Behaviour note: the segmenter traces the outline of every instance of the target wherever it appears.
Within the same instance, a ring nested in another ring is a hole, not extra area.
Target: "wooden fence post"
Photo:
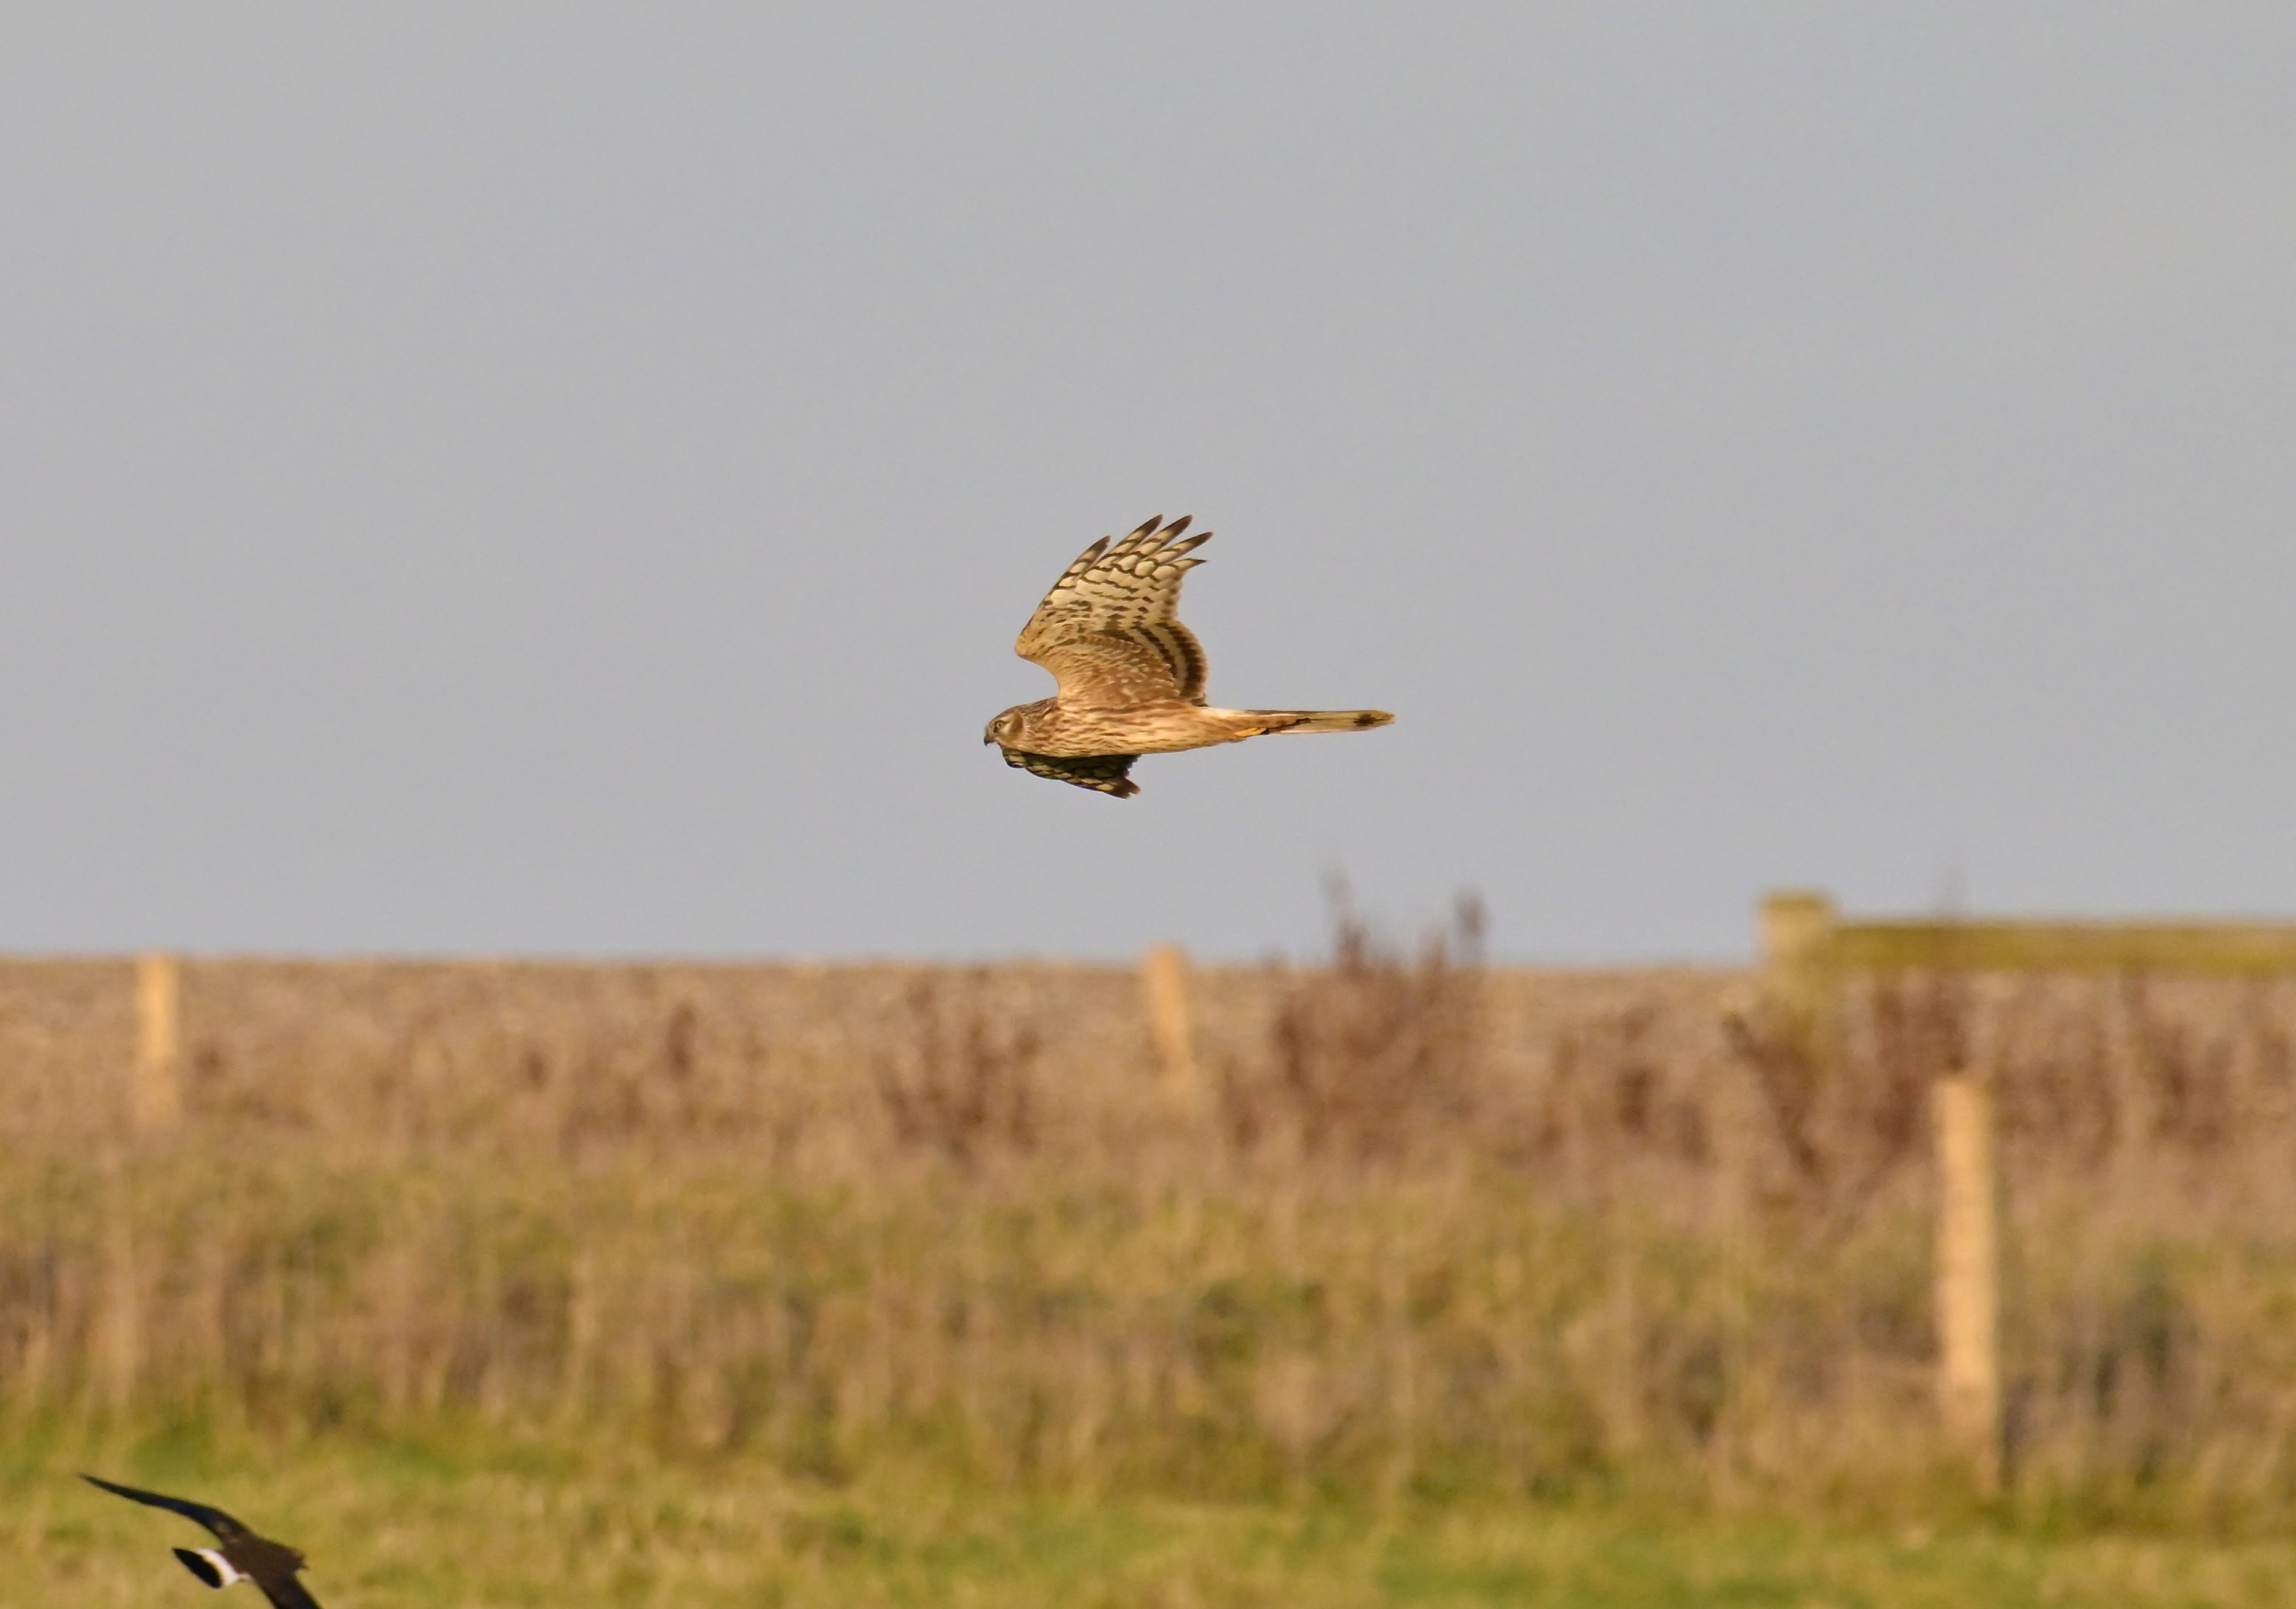
[[[1761,906],[1759,925],[1762,951],[1760,993],[1780,1025],[1821,1066],[1832,1060],[1838,1032],[1840,977],[1834,952],[1839,915],[1830,897],[1819,892],[1791,891],[1770,894]]]
[[[2117,923],[2070,921],[1871,920],[1843,923],[1823,893],[1773,894],[1761,908],[1762,965],[1759,997],[1770,1032],[1798,1045],[1820,1067],[1839,1059],[1842,980],[1848,975],[1915,972],[1967,976],[1992,972],[2258,978],[2296,975],[2296,923]],[[1999,1205],[1991,1088],[1965,1071],[1935,1080],[1932,1112],[1938,1173],[1935,1308],[1939,1350],[1937,1391],[1942,1427],[1981,1491],[1997,1494],[2007,1478],[2004,1394],[1999,1352],[2001,1296]]]
[[[176,956],[160,952],[139,956],[135,965],[137,1043],[130,1091],[130,1127],[137,1133],[161,1132],[174,1128],[182,1117],[180,966]]]
[[[1152,948],[1144,958],[1143,982],[1149,1013],[1151,1033],[1164,1082],[1179,1103],[1193,1108],[1201,1096],[1188,998],[1187,958],[1177,946],[1165,945]]]
[[[1935,1305],[1939,1350],[1938,1386],[1941,1416],[1951,1444],[1968,1461],[1980,1490],[1988,1497],[1999,1491],[2002,1477],[2002,1391],[1998,1351],[1998,1247],[1991,1095],[1973,1076],[1961,1074],[1938,1079],[1932,1090],[1939,1180]]]

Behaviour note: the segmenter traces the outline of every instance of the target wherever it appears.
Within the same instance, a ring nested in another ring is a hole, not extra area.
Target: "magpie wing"
[[[92,1475],[83,1474],[83,1478],[96,1487],[133,1501],[176,1513],[203,1526],[219,1540],[227,1544],[253,1538],[253,1533],[234,1517],[220,1510],[202,1504],[109,1482]]]

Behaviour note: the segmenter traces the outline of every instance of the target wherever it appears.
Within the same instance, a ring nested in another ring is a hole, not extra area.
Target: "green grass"
[[[1382,1518],[1354,1510],[1031,1496],[876,1477],[834,1488],[800,1482],[756,1462],[675,1463],[597,1449],[314,1441],[290,1450],[51,1437],[0,1449],[0,1555],[11,1559],[5,1603],[111,1609],[206,1601],[165,1551],[196,1537],[189,1523],[104,1496],[73,1478],[80,1468],[208,1499],[306,1550],[315,1562],[308,1580],[329,1609],[677,1605],[677,1609],[918,1605],[1022,1609],[1207,1609],[1308,1605],[1744,1605],[1751,1609],[1988,1609],[2276,1605],[2296,1600],[2296,1542],[2233,1543],[2129,1535],[2039,1536],[1972,1526],[1941,1532],[1710,1520],[1677,1523],[1603,1506],[1428,1507]]]

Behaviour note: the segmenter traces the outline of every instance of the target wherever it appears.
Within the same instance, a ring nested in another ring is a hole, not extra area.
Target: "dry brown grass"
[[[208,965],[188,970],[186,1126],[161,1140],[126,1133],[127,968],[94,962],[0,968],[0,1423],[232,1426],[272,1438],[472,1422],[514,1437],[639,1436],[677,1456],[750,1455],[833,1480],[881,1461],[915,1460],[1016,1486],[1405,1500],[1415,1493],[1630,1490],[1716,1506],[1907,1513],[1959,1500],[1931,1415],[1926,1088],[1940,1071],[1974,1068],[1997,1084],[2008,1176],[2012,1503],[2032,1514],[2128,1515],[2232,1527],[2296,1518],[2296,986],[1963,978],[1882,980],[1854,996],[1835,1071],[1725,1011],[1726,973],[1513,975],[1477,966],[1471,932],[1400,957],[1349,927],[1329,968],[1213,971],[1199,980],[1199,1048],[1218,1098],[1189,1109],[1158,1081],[1134,978],[1119,970]]]

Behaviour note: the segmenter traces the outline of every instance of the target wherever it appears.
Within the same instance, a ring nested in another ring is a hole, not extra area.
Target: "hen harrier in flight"
[[[97,1487],[134,1501],[178,1513],[206,1528],[220,1544],[219,1548],[173,1548],[176,1557],[206,1585],[217,1589],[240,1580],[251,1580],[276,1609],[319,1609],[319,1605],[295,1577],[306,1566],[302,1554],[295,1549],[254,1534],[231,1515],[204,1505],[115,1483],[90,1475],[82,1477]]]
[[[1014,651],[1053,673],[1059,685],[1055,696],[1008,709],[988,724],[983,742],[999,744],[1007,764],[1038,776],[1123,798],[1139,792],[1127,772],[1143,753],[1179,751],[1283,732],[1351,731],[1385,726],[1394,718],[1388,711],[1230,710],[1209,707],[1204,698],[1207,661],[1195,637],[1175,616],[1184,574],[1202,561],[1192,554],[1213,532],[1184,538],[1190,516],[1165,525],[1154,517],[1119,541],[1103,537],[1085,551],[1054,586],[1020,635]]]

